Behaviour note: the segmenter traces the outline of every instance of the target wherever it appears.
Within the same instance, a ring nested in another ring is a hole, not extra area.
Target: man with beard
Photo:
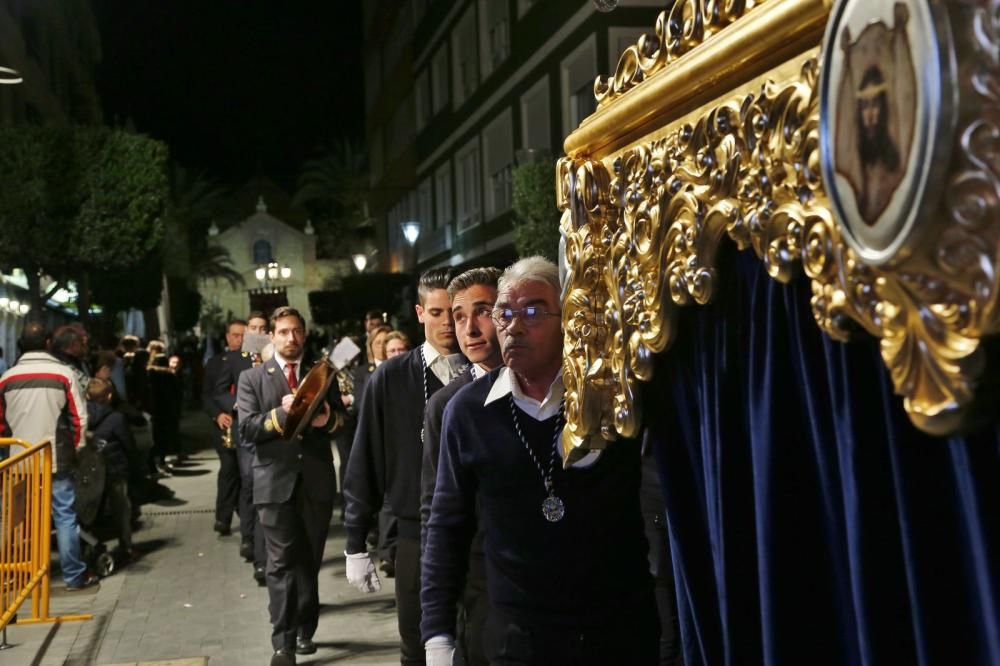
[[[424,664],[424,650],[420,635],[420,473],[422,450],[424,409],[430,397],[460,372],[465,360],[458,354],[447,288],[450,274],[448,269],[432,269],[420,276],[416,315],[424,328],[426,342],[412,350],[382,363],[367,382],[361,402],[357,427],[344,486],[347,540],[347,581],[365,593],[380,590],[380,582],[364,542],[386,492],[398,522],[395,565],[398,624],[401,640],[401,664]]]
[[[490,607],[484,635],[485,653],[491,664],[583,665],[626,664],[656,664],[659,628],[646,557],[647,549],[639,503],[640,461],[637,441],[620,441],[601,452],[593,452],[565,470],[561,462],[560,434],[563,426],[562,341],[558,270],[554,264],[537,256],[514,263],[501,275],[494,316],[506,366],[461,389],[444,410],[438,476],[428,524],[423,564],[422,628],[429,650],[455,633],[456,608],[478,512],[484,539]]]
[[[858,94],[858,148],[862,171],[862,190],[858,202],[858,208],[863,219],[869,224],[874,224],[885,209],[901,178],[900,156],[889,131],[889,108],[886,82],[878,68],[872,67],[865,73]]]
[[[295,392],[304,374],[302,363],[305,336],[305,321],[297,310],[286,306],[276,309],[271,318],[273,358],[239,375],[237,401],[241,441],[255,446],[253,493],[267,552],[266,576],[274,653],[271,666],[294,665],[296,654],[311,654],[317,650],[312,638],[317,627],[319,610],[318,575],[332,512],[336,481],[331,446],[332,433],[340,419],[333,418],[331,404],[340,404],[339,395],[328,396],[300,437],[292,440],[282,439]]]
[[[446,405],[460,389],[503,365],[492,314],[497,295],[498,268],[473,268],[453,278],[448,287],[453,318],[460,348],[470,363],[470,367],[430,399],[425,414],[425,436],[422,472],[421,522],[424,529],[430,513],[436,481],[440,448],[441,423]],[[457,642],[459,655],[466,666],[488,666],[481,639],[488,608],[485,567],[481,532],[477,531],[470,548],[468,569],[461,601],[461,612],[458,624]],[[439,656],[449,663],[454,650],[449,639],[440,637],[435,643],[426,645],[427,660],[431,665]]]

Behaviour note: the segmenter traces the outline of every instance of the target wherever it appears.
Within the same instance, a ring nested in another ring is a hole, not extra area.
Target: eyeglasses
[[[495,308],[492,313],[492,318],[496,326],[500,329],[505,329],[512,325],[515,318],[520,318],[523,323],[529,327],[534,327],[540,325],[546,316],[550,316],[557,317],[562,316],[560,312],[549,312],[538,306],[528,306],[522,309],[502,308]]]

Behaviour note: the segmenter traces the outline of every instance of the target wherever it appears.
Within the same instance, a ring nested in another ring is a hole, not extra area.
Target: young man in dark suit
[[[431,398],[425,412],[425,434],[421,489],[421,521],[423,529],[430,514],[437,474],[442,417],[447,404],[460,389],[503,364],[492,313],[497,295],[497,287],[500,271],[491,267],[470,269],[452,279],[448,287],[452,313],[460,349],[470,363],[469,368]],[[462,594],[456,640],[459,658],[465,666],[489,666],[482,645],[482,632],[488,609],[488,600],[481,532],[477,531],[470,548],[468,569]],[[433,651],[452,653],[450,641],[438,639],[437,644],[425,647],[429,657]]]
[[[433,269],[420,276],[416,314],[424,329],[426,342],[412,350],[382,363],[372,375],[365,388],[344,486],[347,540],[346,548],[348,581],[362,591],[375,592],[381,587],[365,542],[368,531],[387,494],[398,523],[397,547],[395,561],[397,612],[401,643],[401,664],[424,664],[424,650],[420,635],[420,476],[424,409],[428,399],[460,372],[465,360],[458,353],[447,288],[450,275],[448,269]]]
[[[280,307],[272,314],[271,323],[274,356],[262,364],[242,373],[239,378],[237,397],[241,443],[255,445],[254,474],[254,501],[265,540],[267,555],[266,576],[274,653],[271,666],[295,665],[295,654],[310,654],[317,651],[312,639],[318,623],[318,575],[332,512],[336,482],[331,446],[332,432],[340,421],[333,416],[331,404],[340,404],[339,394],[329,395],[299,438],[287,440],[283,437],[295,390],[305,374],[302,366],[305,335],[305,321],[298,311],[289,307]]]

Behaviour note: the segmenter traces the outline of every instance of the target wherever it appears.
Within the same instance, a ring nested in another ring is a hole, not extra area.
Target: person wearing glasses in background
[[[452,663],[457,607],[477,517],[483,532],[490,607],[484,635],[485,654],[491,664],[584,665],[657,664],[659,626],[647,561],[647,547],[639,501],[640,461],[638,441],[624,439],[563,469],[560,441],[563,424],[562,339],[558,269],[542,257],[530,257],[513,264],[501,275],[494,315],[505,365],[459,391],[444,410],[438,471],[422,563],[422,632],[429,666]]]

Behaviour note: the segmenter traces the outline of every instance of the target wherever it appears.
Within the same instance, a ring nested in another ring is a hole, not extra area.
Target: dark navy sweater
[[[422,564],[422,632],[424,641],[438,634],[455,634],[455,607],[460,594],[469,543],[476,526],[476,498],[479,494],[481,527],[484,533],[488,586],[491,605],[518,619],[549,624],[594,624],[648,594],[651,586],[639,499],[640,461],[638,441],[626,440],[610,446],[590,468],[563,470],[557,457],[553,478],[555,494],[565,502],[566,516],[557,523],[547,522],[540,509],[546,494],[542,477],[514,430],[509,397],[483,405],[500,370],[458,391],[444,412],[438,474]],[[556,417],[540,422],[518,409],[521,428],[544,468],[548,468]]]

